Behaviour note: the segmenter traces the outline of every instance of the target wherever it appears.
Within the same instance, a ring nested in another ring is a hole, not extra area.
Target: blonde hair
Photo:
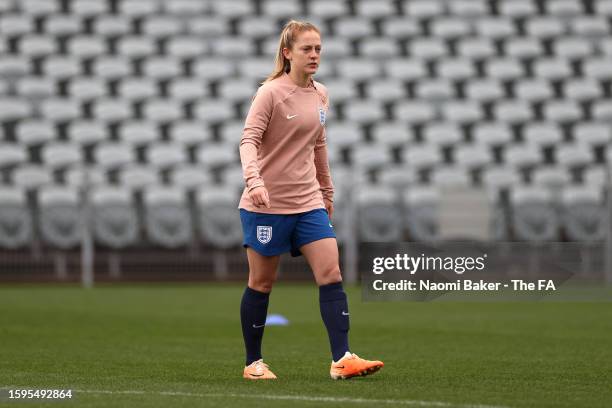
[[[285,25],[280,35],[279,45],[275,60],[275,66],[273,71],[261,84],[265,83],[279,77],[284,73],[290,72],[290,61],[283,56],[283,48],[292,49],[298,35],[299,34],[306,31],[316,31],[320,36],[320,31],[314,24],[295,20],[290,20]]]

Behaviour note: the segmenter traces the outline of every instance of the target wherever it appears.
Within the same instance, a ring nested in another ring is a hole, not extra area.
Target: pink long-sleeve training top
[[[240,144],[240,156],[246,185],[238,207],[253,212],[276,214],[291,214],[304,212],[319,208],[325,208],[323,198],[332,201],[334,190],[329,169],[326,140],[325,119],[329,104],[327,90],[321,83],[315,81],[307,88],[296,85],[286,72],[279,77],[264,84],[258,89],[247,116]],[[261,207],[254,205],[248,194],[251,189],[263,185],[268,190],[271,208]]]

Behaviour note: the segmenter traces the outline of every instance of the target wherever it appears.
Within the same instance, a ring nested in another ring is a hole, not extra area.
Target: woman
[[[250,379],[276,379],[262,359],[261,346],[267,311],[269,295],[276,277],[280,254],[290,251],[293,256],[304,255],[312,270],[319,289],[321,315],[328,332],[332,352],[331,377],[337,379],[369,374],[377,371],[383,366],[383,362],[363,360],[348,350],[349,313],[338,262],[338,249],[335,234],[330,220],[333,213],[333,187],[328,164],[325,131],[325,117],[328,106],[327,89],[311,78],[319,66],[321,47],[320,31],[312,24],[290,20],[282,30],[274,71],[256,92],[246,119],[240,146],[240,154],[246,185],[239,205],[249,266],[249,279],[241,303],[241,320],[246,352],[246,365],[242,377]]]

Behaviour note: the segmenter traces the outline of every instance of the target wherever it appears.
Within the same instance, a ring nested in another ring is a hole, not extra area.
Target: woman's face
[[[284,48],[283,51],[285,58],[290,59],[291,70],[309,75],[315,74],[318,68],[320,62],[321,44],[320,36],[315,30],[310,30],[298,34],[297,38],[292,49]]]

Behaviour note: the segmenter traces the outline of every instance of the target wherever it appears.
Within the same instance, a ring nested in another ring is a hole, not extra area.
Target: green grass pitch
[[[69,286],[0,286],[0,387],[74,389],[74,400],[65,402],[18,402],[2,399],[1,406],[148,407],[286,407],[345,406],[498,407],[610,407],[612,402],[612,303],[456,303],[440,302],[418,303],[362,303],[359,288],[349,288],[352,351],[367,358],[384,360],[386,368],[372,376],[337,382],[329,378],[330,351],[318,308],[318,294],[315,285],[279,285],[273,290],[269,312],[284,314],[292,323],[287,327],[266,327],[263,354],[279,379],[272,382],[242,380],[243,348],[239,320],[239,304],[243,285],[215,284],[169,285],[103,285],[89,291]]]

